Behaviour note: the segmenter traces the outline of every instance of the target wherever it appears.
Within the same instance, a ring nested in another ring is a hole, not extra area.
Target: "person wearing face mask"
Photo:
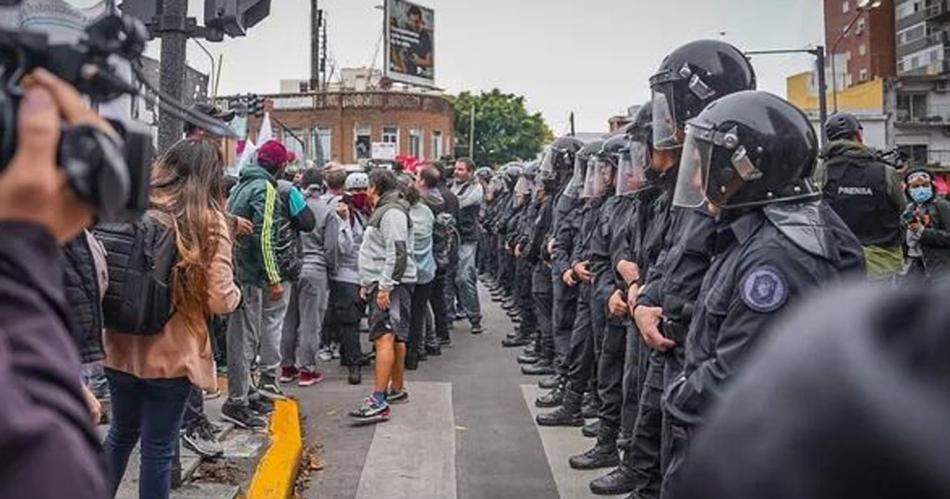
[[[901,269],[903,262],[900,216],[906,205],[906,200],[902,191],[900,174],[892,167],[878,160],[875,153],[863,143],[863,129],[855,116],[839,112],[828,119],[824,128],[829,141],[822,152],[823,163],[816,173],[816,180],[822,185],[823,197],[861,241],[864,248],[869,279],[885,279],[895,276]]]
[[[905,179],[906,193],[910,201],[901,219],[905,233],[908,256],[903,273],[905,276],[931,278],[945,272],[950,262],[950,202],[935,194],[932,175],[927,170],[917,169],[908,173]]]

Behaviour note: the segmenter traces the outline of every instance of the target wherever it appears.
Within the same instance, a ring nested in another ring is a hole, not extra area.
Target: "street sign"
[[[371,158],[375,160],[395,160],[397,153],[396,143],[380,142],[373,142],[371,150]]]

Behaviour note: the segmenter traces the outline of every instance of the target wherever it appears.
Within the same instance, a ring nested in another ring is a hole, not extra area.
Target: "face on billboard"
[[[388,19],[386,40],[388,57],[387,76],[392,80],[424,86],[434,86],[434,14],[432,9],[403,0],[387,0]]]

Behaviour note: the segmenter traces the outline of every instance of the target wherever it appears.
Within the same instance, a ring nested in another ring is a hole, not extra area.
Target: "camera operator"
[[[4,478],[0,483],[0,497],[107,497],[105,466],[98,436],[91,425],[89,411],[81,386],[79,357],[68,331],[69,317],[63,291],[60,245],[76,237],[92,220],[94,211],[70,190],[64,173],[56,164],[61,119],[71,125],[88,124],[112,132],[108,125],[85,105],[77,91],[45,70],[36,70],[24,83],[25,89],[19,110],[16,154],[0,175],[0,230],[5,240],[0,249],[0,391],[5,394],[4,409],[0,413],[0,453]]]

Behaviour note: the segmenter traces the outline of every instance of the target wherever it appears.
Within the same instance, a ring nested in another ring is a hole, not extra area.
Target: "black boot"
[[[506,339],[502,341],[502,346],[508,348],[523,346],[528,344],[532,341],[529,337],[519,333],[515,338],[511,339]]]
[[[351,365],[347,367],[349,371],[348,376],[348,380],[349,384],[354,385],[361,384],[361,369],[359,365]]]
[[[558,385],[547,393],[542,395],[536,399],[535,403],[536,407],[543,408],[552,408],[561,405],[564,397],[564,385]]]
[[[538,381],[539,388],[548,390],[553,389],[562,383],[563,381],[562,377],[558,375],[554,375],[546,378],[544,378]]]
[[[619,465],[619,454],[616,445],[616,441],[618,433],[617,429],[601,424],[597,441],[594,447],[586,452],[576,456],[572,456],[569,460],[570,467],[574,469],[585,470],[614,467]]]
[[[516,360],[520,364],[533,364],[537,363],[540,359],[538,356],[525,353],[518,356]]]
[[[534,364],[526,365],[522,365],[522,373],[526,375],[550,375],[555,374],[556,371],[552,363],[549,360],[543,359]]]
[[[621,465],[605,475],[590,482],[589,487],[592,493],[596,495],[617,495],[631,493],[637,484],[631,472]]]
[[[588,424],[586,424],[582,429],[582,436],[589,438],[597,438],[600,431],[600,420],[599,418]]]
[[[601,405],[599,398],[595,394],[591,394],[589,398],[585,396],[584,402],[582,406],[582,411],[583,417],[588,418],[596,418],[598,417]]]
[[[404,364],[406,370],[410,371],[414,371],[418,369],[418,365],[419,359],[417,353],[411,353],[406,356]]]
[[[581,394],[573,391],[568,388],[565,392],[563,403],[559,408],[552,412],[536,416],[536,421],[539,426],[559,426],[578,427],[583,426],[584,420],[580,413],[580,407],[582,398]]]

